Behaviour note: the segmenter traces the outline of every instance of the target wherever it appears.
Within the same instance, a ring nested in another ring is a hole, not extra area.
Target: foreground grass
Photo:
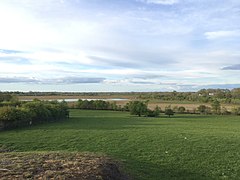
[[[70,119],[66,121],[41,125],[30,128],[21,129],[12,131],[0,132],[0,148],[2,144],[3,149],[25,152],[32,151],[66,151],[89,152],[103,153],[122,161],[127,171],[136,179],[238,179],[240,175],[240,118],[236,116],[210,116],[180,115],[170,118],[163,117],[157,118],[144,118],[132,117],[128,113],[105,111],[88,111],[72,110]]]

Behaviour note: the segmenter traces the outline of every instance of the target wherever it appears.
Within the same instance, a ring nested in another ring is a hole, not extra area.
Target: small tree
[[[165,110],[165,115],[168,115],[169,117],[174,115],[174,111],[172,109],[168,108]]]
[[[154,110],[154,116],[157,117],[160,115],[161,109],[160,110],[159,106],[156,106]]]
[[[222,113],[221,112],[221,105],[219,101],[218,100],[214,100],[211,105],[212,107],[213,113],[218,114]]]

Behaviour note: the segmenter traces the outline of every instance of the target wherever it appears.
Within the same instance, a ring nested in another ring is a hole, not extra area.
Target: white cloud
[[[234,30],[230,31],[217,31],[207,32],[204,34],[206,38],[212,40],[210,39],[215,39],[228,38],[239,37],[240,35],[240,30]]]
[[[1,4],[0,7],[0,20],[1,24],[0,33],[0,47],[6,49],[19,49],[28,50],[32,48],[38,47],[44,44],[50,43],[55,41],[58,42],[58,34],[47,26],[44,22],[41,22],[36,19],[30,14],[26,11],[23,10],[19,8],[5,6]]]
[[[37,64],[41,64],[46,63],[44,64],[53,63],[78,63],[84,65],[89,65],[93,64],[93,61],[87,57],[87,55],[83,52],[80,51],[76,52],[53,52],[41,51],[37,51],[37,52],[22,54],[26,59],[30,59],[32,63]]]

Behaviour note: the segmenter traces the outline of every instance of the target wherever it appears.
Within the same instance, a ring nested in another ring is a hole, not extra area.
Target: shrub
[[[145,116],[150,117],[156,117],[155,112],[152,110],[148,109],[146,112]]]
[[[178,112],[181,113],[185,113],[186,109],[185,107],[181,106],[179,107],[178,108]]]
[[[146,114],[147,110],[147,102],[137,101],[131,101],[129,104],[129,109],[131,114],[134,115],[138,115],[140,117],[142,115]]]
[[[232,112],[228,111],[226,107],[222,107],[221,112],[222,115],[230,115],[231,113]]]
[[[240,107],[234,107],[231,112],[232,112],[232,114],[236,115],[240,115]]]
[[[146,113],[145,114],[146,117],[158,117],[160,114],[160,109],[157,105],[154,110],[147,109]]]
[[[197,107],[197,111],[201,114],[211,114],[211,108],[205,105],[201,105]]]

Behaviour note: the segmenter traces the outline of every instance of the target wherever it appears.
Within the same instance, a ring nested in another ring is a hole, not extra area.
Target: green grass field
[[[64,151],[93,152],[99,154],[104,154],[118,160],[122,161],[125,170],[135,179],[201,179],[240,179],[240,116],[211,116],[189,115],[178,115],[172,118],[168,118],[164,116],[157,118],[134,117],[124,112],[98,111],[89,111],[72,110],[70,119],[65,121],[47,124],[16,130],[0,132],[0,146],[11,150],[24,152],[33,151]]]

